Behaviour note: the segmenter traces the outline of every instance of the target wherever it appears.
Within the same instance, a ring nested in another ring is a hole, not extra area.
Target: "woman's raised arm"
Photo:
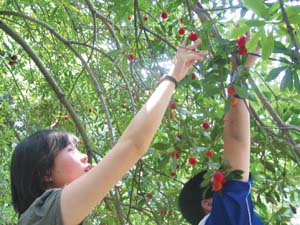
[[[158,86],[148,100],[132,120],[116,144],[94,168],[69,184],[63,190],[61,196],[61,209],[64,225],[78,225],[99,202],[104,198],[107,193],[142,156],[147,150],[155,133],[159,126],[166,110],[175,87],[175,83],[165,78]],[[203,60],[207,53],[206,51],[196,51],[197,46],[202,42],[199,40],[190,45],[186,45],[186,41],[179,47],[175,56],[172,67],[168,75],[174,78],[178,82],[184,78],[188,71],[196,61]]]

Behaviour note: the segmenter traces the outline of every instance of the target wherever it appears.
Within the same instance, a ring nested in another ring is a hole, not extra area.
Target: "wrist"
[[[176,89],[178,85],[178,82],[174,76],[171,76],[167,74],[166,74],[164,75],[160,78],[159,84],[160,83],[164,81],[172,82],[175,86]]]
[[[173,77],[174,77],[174,80],[175,78],[178,83],[181,79],[178,78],[181,76],[177,76],[180,74],[180,70],[176,68],[176,66],[177,65],[173,64],[170,69],[168,73],[166,74]]]

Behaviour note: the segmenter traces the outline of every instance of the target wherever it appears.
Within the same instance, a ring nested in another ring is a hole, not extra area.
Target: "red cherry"
[[[117,73],[118,76],[121,76],[122,74],[121,70],[120,72],[119,70]]]
[[[213,178],[214,182],[217,182],[223,184],[225,180],[225,177],[223,173],[219,171],[218,171],[214,173]]]
[[[179,133],[177,134],[177,138],[181,140],[182,139],[182,135],[183,134]]]
[[[195,80],[197,77],[196,73],[192,73],[192,75],[191,75],[193,80]]]
[[[128,54],[128,60],[132,62],[135,60],[135,56],[132,54]]]
[[[213,152],[212,150],[208,150],[206,153],[206,157],[211,158],[212,158],[214,153]]]
[[[178,159],[180,157],[180,153],[177,151],[175,150],[171,152],[171,157],[174,158]]]
[[[66,121],[69,120],[69,116],[67,115],[66,115],[62,118]]]
[[[196,41],[198,38],[198,34],[194,31],[192,31],[189,35],[189,39],[192,41]]]
[[[247,41],[246,37],[244,35],[239,37],[238,37],[236,41],[239,46],[245,46],[246,45],[246,41]]]
[[[210,127],[210,125],[208,121],[206,121],[202,123],[202,127],[205,129],[209,129]]]
[[[193,156],[190,156],[188,160],[188,163],[191,165],[195,165],[197,163],[197,159]]]
[[[152,199],[153,197],[152,193],[147,193],[146,197],[149,199]]]
[[[163,19],[167,19],[168,15],[169,14],[165,11],[164,10],[161,14],[161,18]]]
[[[238,50],[239,54],[241,55],[245,55],[249,52],[247,52],[247,48],[244,46],[240,46]]]
[[[13,61],[14,59],[14,61],[18,59],[18,57],[15,53],[11,58]]]
[[[229,86],[227,92],[228,90],[228,94],[231,95],[235,94],[236,92],[234,86]]]
[[[161,210],[160,213],[162,216],[166,216],[167,214],[167,210]]]
[[[8,63],[10,66],[14,66],[15,62],[13,61],[9,61]]]
[[[183,28],[179,28],[178,33],[180,35],[184,35],[185,33],[185,29]]]
[[[132,15],[128,15],[128,20],[130,21],[132,19]]]
[[[143,20],[144,18],[144,21],[148,21],[148,16],[144,16]]]
[[[171,173],[170,171],[170,175],[171,177],[175,177],[176,175],[176,173],[172,171]]]
[[[176,103],[173,101],[171,101],[169,105],[170,109],[174,110],[175,108],[176,110]]]
[[[218,182],[214,182],[213,186],[213,190],[216,191],[220,191],[223,187],[222,183]]]

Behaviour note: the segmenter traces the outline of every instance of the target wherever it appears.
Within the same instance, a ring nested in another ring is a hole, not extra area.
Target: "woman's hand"
[[[168,74],[174,77],[178,82],[184,78],[190,69],[196,61],[203,61],[206,56],[208,53],[208,51],[197,51],[197,47],[202,43],[202,39],[198,39],[193,43],[187,46],[187,40],[183,41],[183,43],[179,47],[173,61],[173,64]]]

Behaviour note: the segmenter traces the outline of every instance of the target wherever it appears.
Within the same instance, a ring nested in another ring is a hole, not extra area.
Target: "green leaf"
[[[286,66],[282,66],[282,67],[275,68],[271,70],[268,76],[265,80],[267,82],[271,81],[277,78],[280,73],[286,69],[288,68]]]
[[[239,97],[244,98],[248,98],[248,89],[246,88],[235,85],[234,85],[237,95],[239,95]]]
[[[283,42],[275,41],[274,42],[274,48],[273,52],[276,53],[282,53],[289,56],[290,55],[290,51],[292,51],[286,47],[286,46],[281,43]]]
[[[242,174],[245,172],[241,170],[234,170],[232,171],[226,175],[226,180],[240,179],[242,178]]]
[[[262,58],[263,60],[267,60],[269,58],[273,51],[274,47],[274,38],[272,34],[270,34],[266,37],[263,37],[261,41],[262,47]]]
[[[152,146],[152,148],[154,148],[158,150],[165,150],[169,148],[170,148],[170,144],[162,143],[154,143]]]
[[[204,94],[205,94],[206,97],[210,97],[216,95],[220,95],[220,93],[221,89],[219,88],[208,88],[210,89],[206,89]]]
[[[294,86],[298,93],[300,92],[300,87],[299,74],[296,72],[300,70],[294,70],[293,74],[294,82]]]
[[[300,6],[287,6],[286,8],[285,6],[286,13],[288,17],[289,22],[292,24],[299,24],[299,18],[300,10]]]
[[[256,33],[251,35],[250,39],[248,40],[246,44],[246,48],[248,49],[248,52],[253,52],[256,48],[258,45],[259,40],[260,36],[260,33],[258,32]]]
[[[241,24],[240,27],[234,29],[230,31],[229,37],[232,38],[236,39],[237,38],[242,35],[244,35],[248,30],[249,32],[249,26],[248,26],[245,24]]]
[[[267,23],[264,21],[256,19],[251,19],[253,20],[246,20],[245,23],[250,27],[260,27],[265,25]]]
[[[115,57],[120,55],[120,51],[118,50],[112,50],[108,52],[108,55],[112,57]]]
[[[289,67],[286,71],[286,72],[281,82],[280,87],[280,91],[284,91],[285,89],[290,87],[292,84],[292,75],[291,70]]]
[[[274,167],[274,164],[267,161],[265,161],[264,164],[265,168],[273,173],[276,173],[276,171]]]
[[[254,12],[260,17],[262,17],[266,16],[267,10],[267,9],[266,5],[265,5],[263,0],[244,0],[243,3],[246,8],[250,9]]]
[[[297,214],[297,208],[291,204],[289,204],[290,208],[293,213],[293,214]]]

